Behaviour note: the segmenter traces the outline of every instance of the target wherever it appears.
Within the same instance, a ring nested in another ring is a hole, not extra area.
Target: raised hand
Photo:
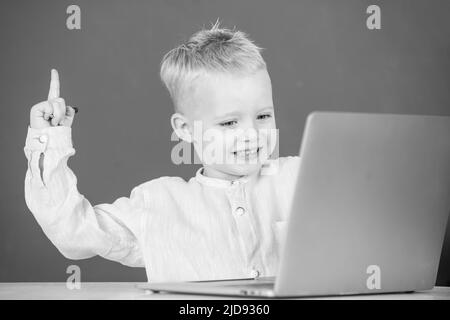
[[[40,102],[32,107],[30,113],[30,127],[32,128],[39,129],[54,126],[64,126],[71,127],[77,109],[74,107],[66,106],[64,99],[60,97],[60,86],[59,75],[56,69],[51,69],[51,78],[48,96],[48,100]]]

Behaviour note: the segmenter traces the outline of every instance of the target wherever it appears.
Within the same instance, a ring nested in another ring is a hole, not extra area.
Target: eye
[[[226,121],[219,124],[221,126],[225,127],[229,127],[233,126],[237,124],[237,121],[235,120],[229,120],[231,121]]]
[[[273,116],[269,113],[267,114],[258,115],[257,118],[259,120],[264,120],[272,117]]]

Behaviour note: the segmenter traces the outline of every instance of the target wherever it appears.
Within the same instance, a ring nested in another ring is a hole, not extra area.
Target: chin
[[[223,168],[223,171],[229,174],[237,176],[246,176],[251,175],[259,171],[260,170],[262,165],[259,163],[255,164],[252,164],[234,165],[227,166],[227,168]]]

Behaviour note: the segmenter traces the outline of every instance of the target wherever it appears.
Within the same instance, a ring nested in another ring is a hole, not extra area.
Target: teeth
[[[234,152],[235,155],[243,157],[244,156],[253,156],[257,154],[259,150],[259,148],[256,149],[246,150]]]

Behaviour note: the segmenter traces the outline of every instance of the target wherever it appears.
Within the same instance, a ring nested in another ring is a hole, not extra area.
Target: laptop
[[[450,207],[450,117],[439,116],[321,112],[313,112],[307,118],[300,150],[301,161],[298,173],[295,193],[287,223],[280,263],[276,276],[263,278],[142,284],[140,288],[157,292],[274,298],[369,294],[422,291],[434,288]]]

